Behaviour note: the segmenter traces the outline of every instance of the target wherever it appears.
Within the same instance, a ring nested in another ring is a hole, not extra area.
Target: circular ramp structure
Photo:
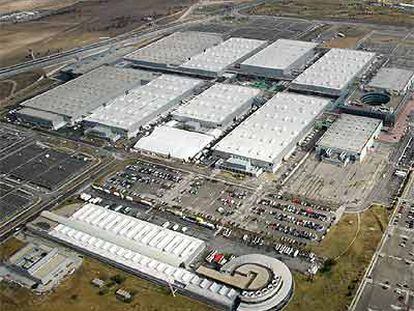
[[[274,258],[260,254],[248,254],[233,259],[222,267],[221,272],[233,276],[244,276],[248,281],[240,285],[241,292],[240,297],[240,303],[237,309],[239,311],[256,311],[279,310],[286,306],[293,294],[294,283],[292,275],[288,267],[282,262]]]

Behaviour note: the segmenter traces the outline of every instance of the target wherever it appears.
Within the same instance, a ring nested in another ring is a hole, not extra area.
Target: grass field
[[[368,23],[373,23],[408,26],[414,26],[414,21],[410,12],[386,7],[370,5],[368,1],[318,0],[282,0],[280,1],[267,3],[251,10],[250,14],[298,17],[308,19],[326,19],[352,21],[356,21]]]
[[[60,310],[83,311],[87,310],[100,311],[122,311],[126,310],[159,311],[188,311],[192,310],[203,311],[212,311],[213,309],[205,305],[182,296],[178,295],[174,298],[166,288],[157,286],[149,282],[128,274],[124,273],[119,270],[103,264],[93,259],[85,258],[81,268],[62,282],[54,291],[44,295],[38,296],[33,294],[27,289],[2,283],[0,283],[0,299],[1,311],[47,311]],[[134,299],[129,303],[121,302],[115,297],[114,292],[119,288],[124,288],[134,294]],[[102,290],[93,286],[90,282],[95,276],[113,284],[110,286],[105,286]],[[110,277],[119,276],[124,280],[120,285],[114,282],[110,282]]]
[[[330,311],[338,311],[347,310],[347,306],[349,305],[363,275],[381,238],[384,229],[387,225],[388,218],[386,210],[379,206],[373,206],[371,209],[360,215],[360,228],[358,232],[358,216],[355,214],[345,214],[339,223],[338,223],[321,243],[312,249],[321,256],[333,259],[340,256],[332,266],[328,266],[320,273],[312,279],[300,274],[295,274],[295,293],[293,299],[286,309],[286,311],[303,311],[307,310]]]

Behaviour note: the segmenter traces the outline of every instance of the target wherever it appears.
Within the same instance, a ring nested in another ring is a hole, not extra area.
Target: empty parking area
[[[26,144],[20,144],[19,149],[0,153],[0,162],[1,160],[0,172],[9,178],[21,182],[27,182],[50,190],[54,190],[63,184],[69,177],[73,176],[81,171],[89,165],[90,161],[88,157],[81,154],[70,152],[57,151],[36,142],[31,142]]]
[[[397,47],[404,39],[408,34],[403,32],[385,32],[373,31],[369,37],[368,35],[362,43],[361,41],[359,48],[365,50],[375,52],[381,54],[388,55],[394,52]]]
[[[312,154],[297,171],[292,176],[285,185],[283,190],[287,193],[293,194],[314,201],[327,203],[324,205],[335,204],[346,204],[351,206],[360,204],[367,196],[371,192],[377,181],[382,176],[387,164],[387,158],[390,151],[389,147],[384,145],[373,148],[362,163],[351,163],[344,167],[319,160]]]
[[[28,135],[25,134],[19,131],[9,130],[11,129],[0,127],[0,153],[12,147],[27,138]]]
[[[17,212],[22,210],[34,202],[35,198],[33,194],[22,189],[19,189],[18,185],[12,183],[4,180],[0,178],[0,223],[6,220],[12,216]]]
[[[290,38],[301,37],[299,36],[315,25],[311,22],[285,19],[280,19],[273,17],[251,17],[248,19],[244,19],[230,22],[223,20],[221,22],[217,22],[193,26],[188,30],[208,32],[215,32],[225,34],[229,36],[274,41],[281,38]]]

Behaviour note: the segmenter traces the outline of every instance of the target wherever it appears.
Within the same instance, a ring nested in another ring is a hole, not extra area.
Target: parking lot
[[[414,203],[407,203],[399,205],[395,219],[391,224],[390,230],[379,252],[372,270],[368,275],[368,279],[356,308],[359,311],[370,309],[381,310],[411,310],[414,294],[414,228],[408,225],[413,223],[414,215]]]
[[[9,178],[21,182],[28,182],[34,185],[42,187],[49,190],[55,190],[60,186],[70,177],[81,171],[89,165],[90,161],[89,157],[79,153],[58,151],[37,142],[30,141],[29,143],[22,143],[15,146],[12,150],[8,149],[7,152],[1,152],[0,157],[2,164],[0,168],[0,172]]]
[[[213,179],[209,179],[202,177],[195,177],[173,200],[185,209],[215,221],[225,221],[224,216],[227,219],[235,219],[243,212],[243,206],[251,197],[252,193],[247,190]]]
[[[182,182],[185,177],[186,179],[186,174],[177,170],[172,169],[154,164],[137,160],[135,163],[128,165],[122,170],[111,176],[104,181],[103,186],[107,190],[115,191],[122,194],[127,193],[132,196],[144,196],[155,197],[162,198],[167,192],[175,187]]]
[[[14,184],[9,181],[7,181],[0,179],[0,223],[6,220],[16,212],[23,209],[31,204],[35,200],[35,196],[31,193],[19,188],[18,185]]]
[[[275,237],[287,239],[293,244],[303,246],[310,242],[316,242],[322,240],[334,221],[336,216],[322,207],[314,204],[303,203],[288,203],[279,195],[272,194],[258,200],[255,205],[251,208],[251,212],[246,220],[247,226],[250,230],[257,231],[261,231],[265,234]]]

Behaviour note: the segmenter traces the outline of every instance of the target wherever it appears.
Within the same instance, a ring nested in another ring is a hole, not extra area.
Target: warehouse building
[[[294,90],[304,91],[319,94],[333,96],[340,96],[354,80],[357,77],[371,64],[375,57],[375,53],[343,49],[333,48],[295,79],[293,81],[290,88]]]
[[[60,115],[45,111],[39,110],[27,107],[28,108],[23,108],[17,111],[15,114],[20,121],[24,123],[31,124],[44,128],[53,130],[57,130],[67,125],[64,117]]]
[[[233,37],[225,41],[220,44],[207,49],[203,53],[193,56],[180,67],[184,72],[201,76],[216,77],[223,75],[226,69],[230,68],[230,67],[243,61],[261,49],[266,46],[267,42],[260,40],[240,38]]]
[[[100,133],[100,136],[109,138],[110,133],[116,137],[123,137],[130,138],[135,136],[140,131],[141,127],[155,120],[193,92],[195,88],[203,84],[202,80],[172,75],[162,75],[145,85],[131,90],[110,102],[105,106],[98,109],[90,116],[85,121],[85,125],[92,129],[96,134]]]
[[[122,68],[117,68],[109,66],[104,66],[54,88],[22,103],[22,107],[31,108],[31,110],[24,110],[22,114],[26,120],[37,126],[52,126],[62,127],[61,121],[53,121],[63,118],[66,124],[71,125],[81,120],[97,108],[104,105],[110,100],[131,88],[144,84],[151,80],[155,77],[154,73],[138,70]]]
[[[144,47],[125,56],[124,59],[132,62],[141,67],[165,70],[174,70],[192,57],[204,51],[209,48],[222,42],[221,36],[217,34],[191,31],[185,32],[175,32],[168,36],[154,42]]]
[[[384,90],[392,94],[398,95],[402,95],[406,93],[410,90],[414,83],[414,72],[409,70],[402,69],[396,68],[380,68],[368,85],[368,88],[372,88],[377,89]]]
[[[179,107],[172,114],[174,119],[183,122],[189,127],[197,130],[202,127],[207,128],[224,128],[231,124],[233,120],[249,110],[252,106],[256,97],[260,94],[260,90],[253,88],[236,85],[224,84],[215,84],[191,100],[186,104]]]
[[[148,136],[142,138],[135,144],[134,149],[140,152],[153,155],[160,155],[165,157],[178,159],[188,161],[194,158],[198,154],[210,143],[214,140],[214,137],[202,133],[192,132],[176,128],[165,126],[155,127],[153,132]]]
[[[260,77],[273,78],[292,78],[295,74],[295,72],[301,69],[314,55],[314,48],[316,48],[318,44],[310,42],[284,39],[279,39],[259,52],[240,64],[240,72],[251,75],[255,75]]]
[[[156,225],[145,221],[106,209],[100,206],[88,203],[72,214],[70,218],[61,217],[55,214],[46,214],[47,218],[56,221],[61,224],[55,231],[66,233],[72,228],[82,232],[102,237],[109,242],[117,244],[120,246],[127,246],[134,250],[138,250],[142,254],[153,259],[160,260],[173,266],[177,267],[181,265],[187,266],[205,249],[205,242],[201,240]]]
[[[87,204],[68,218],[49,212],[42,212],[42,218],[56,225],[46,233],[48,237],[85,253],[90,256],[96,257],[119,268],[165,286],[172,286],[176,290],[191,297],[206,301],[216,307],[228,310],[234,310],[237,305],[238,291],[230,287],[197,275],[185,269],[200,253],[205,248],[205,243],[201,240],[128,216],[91,204]],[[42,234],[41,229],[37,229],[38,233]]]
[[[291,93],[278,93],[213,147],[213,154],[224,159],[238,158],[246,162],[245,167],[252,165],[266,171],[274,172],[276,170],[283,158],[291,153],[302,136],[310,129],[312,122],[323,110],[331,101],[328,99]],[[233,170],[243,172],[243,166],[239,163]]]
[[[382,127],[382,121],[377,119],[346,114],[342,114],[327,130],[317,143],[317,147],[316,151],[320,155],[322,159],[346,165],[349,161],[362,161],[378,136]]]

